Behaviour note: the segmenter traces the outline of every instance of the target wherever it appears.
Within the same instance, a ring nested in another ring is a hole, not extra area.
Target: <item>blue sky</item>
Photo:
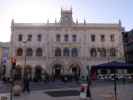
[[[125,27],[126,31],[131,30],[133,27],[133,20],[132,7],[133,1],[131,0],[0,0],[0,41],[7,42],[5,41],[10,41],[10,37],[11,33],[10,28],[12,18],[13,20],[14,18],[15,22],[22,22],[20,23],[27,22],[39,22],[43,23],[48,21],[47,20],[48,18],[50,22],[54,22],[55,18],[58,20],[59,20],[61,7],[65,9],[70,9],[72,6],[73,12],[73,16],[74,20],[78,19],[80,21],[78,22],[83,22],[85,18],[88,23],[118,23],[119,18],[122,22],[122,26]]]

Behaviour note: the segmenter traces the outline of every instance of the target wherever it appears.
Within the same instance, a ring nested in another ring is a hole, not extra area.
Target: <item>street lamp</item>
[[[116,69],[114,69],[114,90],[115,100],[117,100],[117,78],[116,73]]]
[[[87,79],[88,77],[87,84],[88,84],[87,89],[87,98],[88,96],[91,100],[91,94],[90,89],[91,81],[90,72],[90,68],[89,67],[91,66],[87,65],[86,67],[88,71],[88,75]]]
[[[12,68],[11,66],[11,75],[10,84],[11,82],[10,87],[10,100],[14,99],[13,98],[13,87],[14,83],[13,85],[15,71],[16,64],[16,60],[13,56],[11,59]]]
[[[24,60],[24,68],[26,65],[26,45],[27,41],[25,41],[27,40],[23,41],[25,51]]]
[[[27,41],[25,40],[24,42],[23,40],[25,54],[24,57],[24,66],[25,68],[26,66],[26,56],[27,58],[26,53],[26,45]],[[24,68],[23,69],[22,78],[24,74]]]

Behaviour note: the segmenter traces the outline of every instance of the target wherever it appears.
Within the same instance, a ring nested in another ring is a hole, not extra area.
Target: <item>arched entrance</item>
[[[63,68],[64,67],[60,64],[54,64],[52,68],[52,74],[55,80],[56,79],[61,79]]]
[[[77,64],[71,64],[69,69],[70,69],[73,79],[78,80],[80,76],[80,66]]]
[[[22,66],[20,65],[16,65],[15,69],[14,78],[16,80],[21,80],[22,78]]]
[[[42,67],[39,65],[38,64],[35,68],[34,80],[37,81],[41,81],[42,77]]]
[[[31,65],[26,65],[24,68],[24,74],[29,74],[31,80],[32,73],[32,69]]]

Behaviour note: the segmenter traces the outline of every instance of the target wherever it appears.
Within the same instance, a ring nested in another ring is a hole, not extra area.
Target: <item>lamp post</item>
[[[13,56],[11,59],[12,68],[11,66],[11,77],[10,84],[11,82],[10,87],[10,100],[14,99],[13,98],[13,91],[14,79],[15,70],[16,64],[16,60]]]
[[[24,68],[26,65],[26,45],[27,41],[23,41],[25,51],[24,60]]]
[[[12,79],[13,75],[13,69],[11,69],[11,73],[10,86],[10,100],[13,100],[13,77]]]
[[[114,71],[114,90],[115,100],[117,100],[117,81],[116,72],[116,68]]]
[[[22,74],[22,78],[23,77],[25,70],[24,70],[26,66],[27,55],[26,54],[27,53],[26,50],[26,45],[27,41],[25,40],[23,41],[25,54],[24,53],[24,66]]]
[[[87,84],[88,84],[87,89],[87,98],[88,96],[91,100],[91,93],[90,89],[91,81],[90,72],[90,68],[89,67],[91,66],[87,65],[86,67],[88,71],[88,75],[87,79],[88,77]]]

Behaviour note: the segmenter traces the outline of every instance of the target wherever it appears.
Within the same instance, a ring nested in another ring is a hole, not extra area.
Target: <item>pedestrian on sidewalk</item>
[[[27,70],[24,72],[23,81],[23,92],[28,91],[26,92],[30,93],[30,75],[29,70]]]
[[[91,80],[89,76],[88,77],[88,81],[87,85],[88,83],[87,90],[87,97],[91,99],[89,100],[92,100],[91,91],[90,90]]]

